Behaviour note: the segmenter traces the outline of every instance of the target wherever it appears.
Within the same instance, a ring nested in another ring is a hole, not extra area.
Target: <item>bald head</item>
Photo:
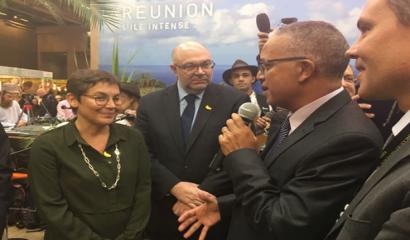
[[[201,44],[197,42],[193,41],[189,41],[180,44],[172,50],[172,60],[171,69],[175,74],[177,78],[179,85],[186,91],[190,93],[198,93],[203,91],[212,80],[214,63],[211,55],[208,49]]]
[[[172,62],[175,63],[179,64],[183,59],[185,54],[189,52],[199,52],[203,54],[207,54],[211,59],[211,55],[208,49],[200,43],[195,41],[186,41],[188,42],[184,42],[175,47],[172,52]]]

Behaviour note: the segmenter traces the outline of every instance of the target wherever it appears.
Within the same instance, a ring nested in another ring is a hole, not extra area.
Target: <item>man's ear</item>
[[[71,93],[67,93],[66,98],[66,99],[70,105],[71,108],[78,108],[79,104],[79,101],[75,95]]]
[[[172,64],[171,63],[170,68],[175,74],[177,74],[176,69],[177,71],[176,67],[177,68],[175,64]]]
[[[299,71],[300,75],[298,82],[302,83],[311,78],[315,73],[316,69],[316,63],[309,59],[305,59],[298,62]]]

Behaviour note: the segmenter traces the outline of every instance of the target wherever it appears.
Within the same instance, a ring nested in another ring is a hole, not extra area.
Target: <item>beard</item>
[[[6,108],[10,108],[12,105],[13,101],[5,101],[2,97],[0,104],[1,107]]]

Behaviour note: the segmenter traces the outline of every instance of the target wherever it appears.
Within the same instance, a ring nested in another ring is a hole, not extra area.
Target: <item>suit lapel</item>
[[[370,190],[372,190],[377,184],[388,172],[405,158],[410,155],[410,142],[406,142],[396,151],[392,152],[392,154],[386,158],[385,162],[370,176],[361,189],[350,204],[350,208],[353,209],[357,206]]]
[[[282,153],[302,139],[311,132],[312,132],[317,125],[325,121],[334,114],[340,109],[351,101],[350,97],[346,91],[342,91],[342,92],[335,96],[321,106],[314,112],[293,132],[287,137],[273,154],[264,158],[266,167],[270,167],[273,163]],[[273,138],[271,141],[275,140]]]
[[[184,147],[181,127],[180,118],[180,107],[177,86],[173,85],[167,89],[163,96],[162,103],[164,107],[165,111],[165,115],[167,120],[164,124],[168,124],[168,128],[173,138],[178,150],[183,154],[184,151]]]
[[[272,146],[273,145],[277,135],[280,129],[279,127],[278,129],[274,130],[276,131],[272,133],[272,138],[271,136],[267,142],[266,142],[264,150],[260,153],[261,158],[264,159],[266,158],[269,151]]]
[[[297,128],[294,132],[287,137],[270,156],[266,156],[266,160],[265,163],[268,168],[273,164],[273,163],[282,153],[302,139],[314,129],[313,124],[311,123],[306,123],[308,124],[303,124]],[[272,145],[274,143],[271,143],[271,147]],[[276,139],[272,139],[270,140],[274,140]]]
[[[375,171],[368,179],[364,184],[360,190],[349,205],[347,210],[350,214],[369,192],[376,186],[391,169],[399,163],[405,158],[410,155],[410,142],[407,142],[398,150],[390,155],[386,162],[380,166],[380,168]],[[346,221],[346,217],[347,213],[345,212],[342,216],[332,228],[328,235],[328,236],[332,236],[335,232],[343,226],[345,221]]]
[[[187,145],[185,149],[185,153],[188,153],[193,144],[196,140],[202,131],[210,117],[216,109],[218,100],[218,94],[215,94],[213,90],[211,83],[206,89],[205,91],[196,116],[194,124],[192,128],[192,131],[188,139],[188,141]]]

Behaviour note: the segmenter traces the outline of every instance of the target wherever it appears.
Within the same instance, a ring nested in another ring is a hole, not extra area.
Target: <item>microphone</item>
[[[132,114],[126,113],[124,114],[120,114],[116,117],[119,117],[115,120],[113,121],[116,122],[121,121],[125,119],[129,121],[134,121],[136,120],[136,116]]]
[[[258,105],[250,102],[246,102],[241,105],[238,110],[238,114],[240,115],[244,122],[248,123],[246,124],[252,123],[252,122],[255,118],[259,116],[261,111]],[[220,166],[222,161],[225,157],[220,148],[217,153],[214,156],[210,164],[209,163],[209,168],[214,169],[217,171],[220,171]]]
[[[298,21],[298,19],[294,17],[289,17],[291,18],[283,18],[281,19],[281,23],[285,24],[287,25]]]
[[[260,107],[256,104],[249,102],[245,102],[247,103],[243,103],[239,108],[238,113],[244,121],[248,124],[252,122],[256,117],[260,116],[261,111]]]
[[[62,104],[61,109],[65,110],[66,109],[72,109],[72,108],[65,105],[63,105]]]
[[[270,21],[268,15],[265,13],[261,13],[256,16],[256,21],[257,27],[260,32],[269,33],[271,31],[270,26]]]

